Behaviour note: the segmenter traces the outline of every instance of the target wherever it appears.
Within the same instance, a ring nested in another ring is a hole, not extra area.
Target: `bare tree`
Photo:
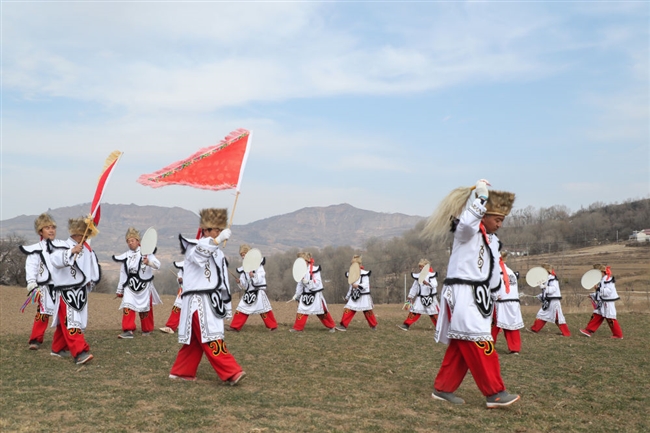
[[[26,285],[25,268],[26,255],[21,252],[19,247],[27,242],[24,237],[13,234],[1,239],[0,240],[0,285]]]

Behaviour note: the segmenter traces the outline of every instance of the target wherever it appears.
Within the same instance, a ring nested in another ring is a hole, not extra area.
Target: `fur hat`
[[[501,258],[505,263],[507,260],[507,258],[509,254],[507,250],[501,250],[500,253]]]
[[[68,226],[69,231],[70,235],[85,235],[85,238],[88,239],[92,238],[98,234],[99,230],[95,226],[92,219],[89,217],[81,217],[79,218],[73,218],[69,219]]]
[[[312,257],[311,253],[310,252],[302,251],[304,252],[300,252],[297,254],[297,258],[301,258],[308,262],[311,261]]]
[[[593,267],[595,269],[597,269],[601,271],[602,272],[606,272],[607,266],[604,264],[594,264]]]
[[[200,219],[200,229],[207,229],[214,228],[223,230],[227,227],[228,219],[228,213],[227,209],[215,208],[207,208],[199,211]]]
[[[129,241],[127,240],[133,238],[134,238],[138,241],[142,240],[141,239],[139,232],[133,227],[129,227],[125,235],[125,240]]]
[[[542,263],[544,264],[539,265],[543,268],[548,272],[551,273],[553,269],[553,268],[550,264],[546,263]]]
[[[251,248],[248,244],[242,244],[239,249],[239,254],[245,254],[252,249]]]
[[[357,264],[362,265],[362,256],[358,255],[354,255],[351,261],[351,263],[359,263]]]
[[[57,226],[55,221],[49,214],[45,213],[43,213],[36,218],[34,222],[34,228],[37,234],[40,234],[40,232],[43,228],[48,226],[52,226],[56,227]]]
[[[430,265],[430,264],[429,260],[422,258],[424,259],[420,259],[418,266],[424,267],[425,266],[428,264]]]
[[[486,209],[486,214],[506,216],[511,212],[515,198],[515,194],[510,192],[502,191],[490,190],[487,202],[485,205]]]

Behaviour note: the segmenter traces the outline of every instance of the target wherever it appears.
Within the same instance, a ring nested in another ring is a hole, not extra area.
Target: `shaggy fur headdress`
[[[433,241],[444,241],[450,233],[451,222],[461,214],[464,210],[468,201],[474,194],[474,187],[459,187],[450,192],[440,203],[428,220],[422,232],[422,236]],[[515,196],[513,193],[491,190],[486,205],[486,214],[508,215],[511,211]]]
[[[515,198],[515,194],[510,192],[490,190],[487,202],[485,205],[486,209],[486,214],[506,216],[509,214],[512,209]]]
[[[215,208],[206,208],[208,209],[203,209],[199,212],[200,218],[200,229],[206,229],[215,228],[223,230],[227,227],[228,217],[228,213],[227,209]]]
[[[357,264],[362,265],[362,256],[358,255],[354,255],[351,261],[351,263],[359,263]]]
[[[141,240],[140,233],[133,227],[129,227],[127,230],[125,237],[125,240],[127,240],[131,238],[134,238],[139,241]]]
[[[36,218],[34,222],[34,228],[37,234],[40,234],[40,232],[43,228],[48,226],[52,226],[56,227],[57,226],[55,221],[49,214],[45,213],[43,213]]]
[[[247,244],[242,244],[239,249],[239,254],[246,254],[249,250],[250,252],[251,247]]]
[[[602,272],[606,272],[607,268],[608,267],[604,264],[594,264],[593,267],[595,269],[597,269],[601,271]]]
[[[98,234],[99,230],[95,226],[91,218],[89,217],[81,217],[79,218],[69,219],[68,223],[68,227],[70,235],[85,235],[85,238],[88,239],[92,238]]]
[[[422,266],[423,267],[429,264],[430,264],[429,260],[423,258],[419,261],[418,266]]]
[[[550,264],[546,263],[542,264],[541,263],[541,267],[545,269],[547,272],[551,273],[553,269],[553,268]]]
[[[305,252],[300,252],[297,254],[297,258],[301,258],[308,262],[312,259],[312,256],[310,252],[309,252],[303,251]]]

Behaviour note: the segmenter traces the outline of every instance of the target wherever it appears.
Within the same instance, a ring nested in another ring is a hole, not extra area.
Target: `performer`
[[[182,346],[172,367],[169,378],[196,381],[196,372],[204,353],[219,378],[232,386],[237,384],[246,374],[226,347],[224,340],[224,319],[227,315],[231,299],[226,258],[218,245],[230,238],[231,230],[226,228],[228,218],[227,209],[208,208],[200,211],[200,221],[201,237],[198,241],[187,239],[179,235],[181,250],[185,257],[183,269],[183,286],[180,325],[178,332],[178,339]]]
[[[321,276],[321,267],[315,265],[311,253],[307,252],[299,252],[296,257],[304,259],[309,269],[300,282],[297,283],[296,290],[293,300],[298,301],[298,307],[295,322],[289,332],[302,332],[306,324],[309,315],[316,315],[324,326],[329,329],[329,332],[335,332],[336,325],[329,312],[327,306],[325,299],[322,293],[324,289]]]
[[[121,339],[132,339],[136,328],[136,312],[139,314],[143,336],[149,336],[154,328],[154,318],[153,305],[157,305],[162,303],[153,283],[154,276],[152,270],[160,270],[160,262],[153,253],[142,257],[140,250],[140,234],[133,226],[127,229],[125,237],[129,250],[121,255],[112,257],[114,261],[121,263],[119,280],[116,293],[118,297],[122,299],[119,309],[123,309],[122,322],[122,333],[117,336]]]
[[[371,329],[376,331],[377,321],[373,311],[373,303],[370,291],[370,276],[371,272],[364,269],[362,265],[362,257],[359,255],[354,255],[350,263],[357,263],[360,268],[360,276],[355,282],[349,285],[349,289],[345,297],[347,302],[344,308],[342,318],[339,325],[335,328],[340,331],[346,331],[349,324],[355,315],[357,311],[362,311]],[[347,278],[350,272],[346,272]]]
[[[418,321],[421,315],[425,314],[429,316],[435,328],[437,324],[439,309],[439,305],[437,297],[437,273],[432,270],[430,263],[427,259],[421,259],[418,265],[420,272],[426,272],[426,276],[421,285],[419,282],[420,273],[412,273],[411,275],[414,281],[407,297],[407,305],[410,306],[408,315],[404,323],[397,327],[404,331],[408,331],[413,324]]]
[[[25,272],[27,283],[27,289],[30,294],[35,290],[38,305],[29,340],[29,350],[37,350],[44,341],[44,335],[48,326],[49,318],[55,313],[55,301],[48,289],[48,283],[51,277],[51,267],[49,254],[47,250],[47,242],[55,239],[57,226],[55,220],[46,212],[37,217],[34,223],[34,229],[40,237],[40,241],[32,245],[19,247],[21,251],[27,255],[25,266]]]
[[[493,305],[490,289],[499,286],[499,240],[495,234],[511,210],[515,197],[513,193],[501,191],[488,192],[487,181],[481,180],[476,183],[476,198],[468,209],[464,209],[472,188],[457,188],[445,198],[425,227],[424,234],[435,240],[445,237],[445,226],[449,228],[449,215],[461,215],[452,219],[453,244],[446,277],[441,295],[440,314],[435,333],[435,341],[448,344],[440,369],[434,382],[433,398],[463,405],[464,400],[454,394],[469,369],[479,389],[487,398],[486,404],[489,409],[508,406],[521,398],[507,392],[501,376],[499,360],[490,331]]]
[[[263,259],[257,270],[246,273],[243,267],[237,268],[240,284],[245,291],[240,301],[230,325],[229,329],[236,332],[240,331],[251,314],[260,314],[261,317],[267,329],[274,332],[278,326],[277,322],[274,316],[270,302],[266,294],[266,276],[264,268],[265,259]],[[240,246],[239,252],[242,259],[251,248],[248,244],[244,244]]]
[[[492,336],[495,344],[499,333],[502,329],[510,352],[512,354],[518,355],[521,350],[521,339],[519,329],[523,328],[524,324],[521,312],[520,302],[517,283],[518,273],[513,272],[506,264],[508,253],[502,250],[500,256],[501,276],[502,280],[498,290],[492,292],[495,300],[494,319],[492,329]]]
[[[70,219],[68,226],[70,237],[66,242],[55,240],[49,241],[47,246],[52,266],[52,277],[50,289],[55,302],[55,310],[57,314],[51,326],[56,327],[53,337],[51,354],[55,356],[64,357],[71,354],[74,358],[76,364],[84,364],[94,358],[86,341],[82,330],[87,327],[88,315],[88,294],[101,279],[101,270],[96,256],[86,241],[95,236],[98,232],[91,218],[82,218]]]
[[[606,320],[612,332],[612,339],[622,339],[623,335],[622,330],[616,318],[616,312],[615,301],[620,299],[617,293],[615,285],[615,278],[611,273],[611,267],[600,264],[596,264],[592,267],[601,271],[602,276],[601,280],[596,289],[596,292],[590,295],[594,309],[591,319],[586,328],[579,330],[583,335],[590,337],[596,332],[604,320]]]
[[[181,298],[183,286],[183,269],[184,261],[178,262],[173,262],[173,265],[178,269],[177,276],[177,280],[179,288],[171,311],[168,319],[164,327],[158,329],[164,333],[173,334],[177,330],[179,325],[180,319],[180,314],[182,302]]]
[[[549,274],[547,282],[541,285],[542,292],[537,298],[542,302],[542,306],[538,312],[534,324],[531,326],[530,331],[537,333],[545,326],[546,322],[556,323],[561,332],[561,336],[570,337],[571,334],[562,311],[561,302],[562,297],[561,295],[559,281],[552,266],[548,264],[541,265]]]

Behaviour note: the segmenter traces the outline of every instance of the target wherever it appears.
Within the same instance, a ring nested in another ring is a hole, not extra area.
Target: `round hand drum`
[[[548,278],[548,272],[544,268],[540,267],[534,267],[529,270],[526,275],[526,281],[529,286],[534,287],[538,287],[542,284],[546,282]]]
[[[251,248],[246,254],[243,260],[243,268],[246,273],[257,270],[260,266],[263,258],[260,250],[256,248]]]
[[[355,283],[360,277],[360,267],[359,263],[354,262],[356,263],[352,263],[349,269],[348,274],[348,282],[350,285]]]
[[[588,271],[582,276],[581,280],[581,284],[584,289],[590,290],[601,281],[602,275],[601,271],[597,269],[593,269]]]
[[[429,264],[428,264],[424,266],[420,272],[418,279],[419,284],[422,285],[427,278],[431,268]]]
[[[141,255],[146,256],[154,253],[157,245],[157,231],[153,227],[149,227],[146,231],[141,240],[140,245],[140,251]]]
[[[300,282],[306,274],[308,270],[306,261],[305,260],[301,258],[297,258],[294,263],[292,271],[293,277],[296,282]]]

